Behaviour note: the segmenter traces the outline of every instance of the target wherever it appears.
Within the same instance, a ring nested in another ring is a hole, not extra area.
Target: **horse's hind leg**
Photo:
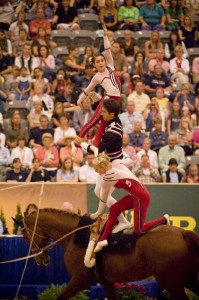
[[[173,300],[189,300],[189,298],[186,294],[184,288],[184,287],[173,286],[168,288],[166,287],[165,287],[170,294]]]
[[[103,287],[106,294],[106,297],[110,300],[116,300],[118,299],[115,287],[115,283],[109,281],[104,278],[100,278],[99,281],[102,286]]]

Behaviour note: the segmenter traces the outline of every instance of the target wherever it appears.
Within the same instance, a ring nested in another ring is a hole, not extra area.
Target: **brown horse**
[[[84,264],[85,248],[73,244],[74,233],[60,242],[64,250],[64,262],[71,277],[70,281],[59,298],[60,300],[70,298],[80,291],[89,288],[94,279],[101,283],[109,300],[117,300],[115,286],[115,282],[124,282],[142,280],[150,276],[154,276],[159,283],[168,291],[175,300],[187,300],[188,298],[183,288],[187,288],[199,296],[199,238],[195,233],[171,226],[166,225],[162,225],[135,240],[135,246],[127,250],[115,252],[105,250],[102,255],[101,260],[102,271],[103,275],[97,275],[94,268],[86,268]],[[34,251],[47,245],[49,236],[55,240],[77,228],[81,216],[54,209],[40,209],[39,216],[33,243]],[[35,222],[36,213],[32,213],[24,219],[27,227],[23,229],[24,238],[30,241]],[[36,257],[37,264],[46,264],[48,261],[47,253]],[[27,230],[28,227],[31,231]]]

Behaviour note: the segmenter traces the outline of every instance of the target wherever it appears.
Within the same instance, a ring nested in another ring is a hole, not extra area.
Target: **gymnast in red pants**
[[[167,214],[163,217],[152,221],[145,224],[147,209],[149,205],[150,201],[150,196],[148,191],[146,188],[138,179],[122,162],[122,160],[116,160],[109,164],[109,157],[103,153],[93,160],[93,165],[96,172],[100,174],[104,174],[102,186],[100,196],[100,200],[98,209],[96,213],[91,214],[90,218],[95,219],[101,215],[106,205],[108,195],[110,188],[114,186],[114,187],[119,189],[123,189],[129,193],[114,204],[109,208],[109,215],[108,220],[103,233],[94,251],[95,252],[99,251],[108,244],[107,239],[109,235],[110,235],[117,220],[118,215],[123,212],[130,209],[134,208],[134,229],[135,233],[139,236],[144,234],[151,229],[156,227],[162,224],[170,224],[169,217]]]
[[[103,25],[104,35],[104,54],[99,54],[92,58],[92,63],[97,71],[87,88],[82,92],[77,102],[78,105],[81,105],[82,101],[87,97],[94,101],[100,101],[93,115],[89,121],[84,125],[80,131],[79,136],[84,137],[88,131],[100,122],[100,126],[99,126],[93,145],[97,148],[100,140],[105,128],[105,123],[101,116],[101,112],[103,104],[104,98],[108,97],[113,100],[120,102],[121,98],[121,84],[119,76],[114,68],[114,64],[112,55],[111,50],[111,45],[107,35],[107,28]],[[98,83],[103,87],[106,92],[106,94],[103,98],[99,99],[95,98],[97,94],[92,91]]]

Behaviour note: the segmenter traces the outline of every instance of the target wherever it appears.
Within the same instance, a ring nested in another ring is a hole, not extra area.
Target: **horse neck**
[[[70,214],[71,213],[65,213],[61,211],[52,210],[48,209],[50,210],[40,210],[37,226],[41,229],[43,233],[54,240],[58,239],[68,233],[72,232],[77,227],[79,220],[79,216]]]

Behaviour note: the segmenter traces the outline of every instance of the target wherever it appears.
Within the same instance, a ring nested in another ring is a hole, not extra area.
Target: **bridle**
[[[32,244],[34,245],[34,249],[33,246],[31,249],[32,253],[35,253],[46,250],[45,248],[50,248],[50,245],[51,244],[46,245],[44,248],[40,248],[37,244],[34,239],[34,236],[37,236],[43,238],[48,239],[48,237],[44,236],[41,235],[29,228],[24,219],[23,222],[24,227],[21,229],[22,231],[26,230],[28,237],[29,235],[30,240],[32,240]],[[49,247],[47,247],[48,245]]]

